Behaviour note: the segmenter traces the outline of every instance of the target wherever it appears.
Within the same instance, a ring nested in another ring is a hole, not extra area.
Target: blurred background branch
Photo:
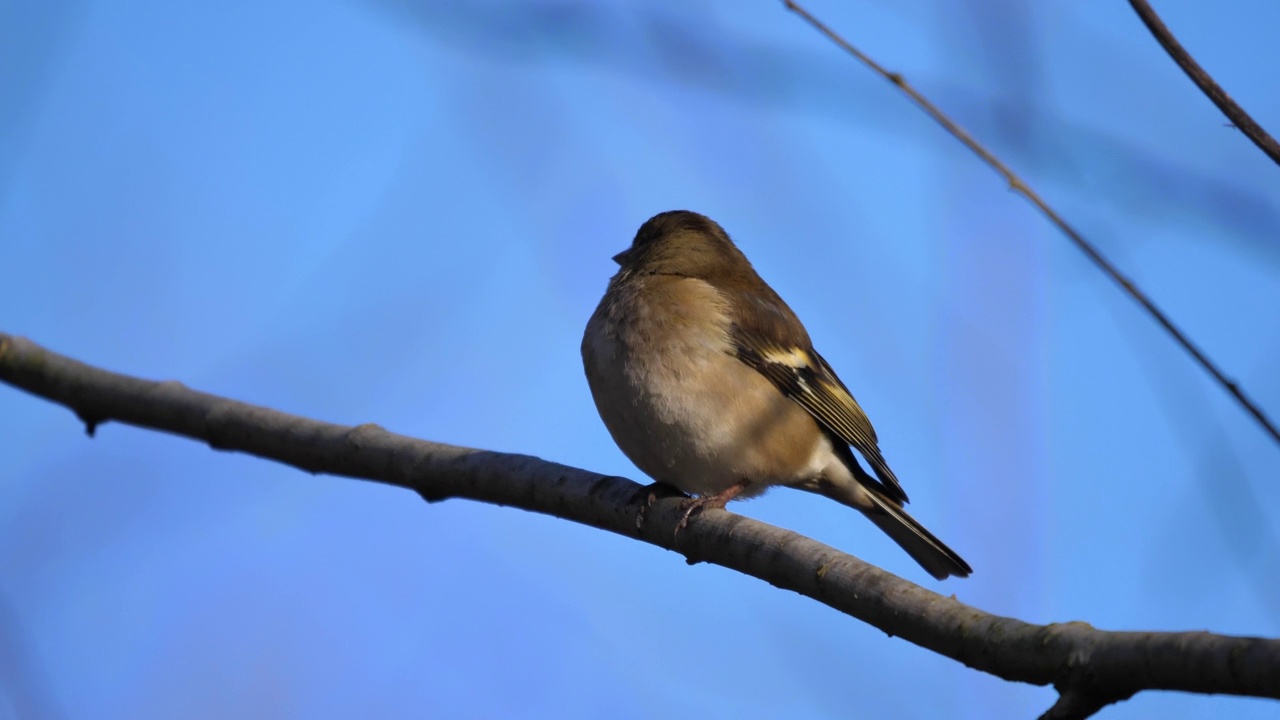
[[[1280,144],[1270,135],[1241,107],[1235,102],[1183,47],[1146,0],[1129,0],[1130,4],[1152,34],[1169,55],[1196,85],[1227,117],[1235,128],[1239,129],[1261,150],[1276,163],[1280,165]]]
[[[638,83],[666,83],[740,104],[752,115],[782,109],[843,126],[850,135],[904,132],[895,112],[857,99],[874,88],[860,76],[848,77],[819,53],[766,39],[751,40],[730,34],[710,37],[696,31],[687,19],[661,5],[639,3],[622,13],[608,4],[567,0],[511,4],[405,0],[365,0],[370,7],[437,44],[478,57],[526,64],[545,59],[557,65],[592,67]],[[1135,141],[1051,108],[1029,108],[1024,86],[1010,92],[1006,84],[992,94],[943,76],[931,78],[940,95],[981,134],[1004,140],[1009,120],[1021,114],[1035,141],[1000,149],[1036,175],[1066,187],[1088,186],[1114,206],[1178,227],[1209,222],[1216,242],[1227,240],[1280,270],[1280,217],[1268,194],[1252,187],[1230,183],[1182,159],[1164,156]],[[980,30],[994,19],[1008,24],[1010,11],[988,19],[993,4],[979,1],[970,8],[970,21]],[[1027,67],[1001,54],[989,63],[1007,73],[1026,73]],[[1003,27],[980,46],[990,52],[1015,31]]]
[[[1012,189],[1027,198],[1101,270],[1144,308],[1153,319],[1244,408],[1276,443],[1280,445],[1280,430],[1234,380],[1230,378],[1162,310],[1091,243],[1070,225],[1020,177],[983,145],[916,89],[899,73],[889,71],[792,0],[783,0],[785,5],[833,42],[901,90],[933,119],[1003,177]]]

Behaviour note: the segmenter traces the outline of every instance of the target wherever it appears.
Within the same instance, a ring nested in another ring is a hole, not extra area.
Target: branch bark
[[[1253,143],[1276,163],[1280,165],[1280,144],[1271,136],[1241,107],[1235,102],[1180,44],[1146,0],[1128,0],[1131,6],[1148,29],[1166,52],[1193,82],[1227,117],[1235,127],[1242,131]]]
[[[701,513],[677,534],[684,498],[676,493],[527,456],[458,447],[396,435],[370,423],[353,427],[321,422],[188,389],[177,381],[155,382],[102,370],[50,351],[22,338],[0,333],[0,381],[69,408],[82,420],[90,436],[102,422],[115,421],[198,439],[215,449],[243,452],[305,470],[374,481],[413,490],[431,503],[455,497],[520,508],[596,527],[680,553],[691,563],[712,562],[804,595],[915,644],[1006,680],[1055,686],[1063,696],[1044,718],[1084,718],[1107,704],[1153,689],[1280,698],[1280,640],[1218,635],[1205,632],[1107,632],[1080,622],[1038,625],[988,613],[923,588],[799,534],[717,509]]]

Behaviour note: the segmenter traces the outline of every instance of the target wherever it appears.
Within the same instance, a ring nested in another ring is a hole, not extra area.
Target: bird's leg
[[[727,503],[741,493],[748,485],[747,480],[742,480],[720,492],[713,495],[689,499],[686,503],[686,508],[676,528],[676,534],[687,525],[689,519],[695,514],[709,508],[724,508]]]

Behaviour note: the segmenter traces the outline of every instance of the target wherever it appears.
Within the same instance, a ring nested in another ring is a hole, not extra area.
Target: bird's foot
[[[746,481],[741,481],[718,493],[697,498],[692,498],[685,502],[685,509],[675,529],[676,534],[686,527],[690,518],[694,515],[702,512],[707,509],[723,509],[729,501],[733,499],[743,491],[747,485]]]
[[[642,503],[636,515],[635,527],[638,532],[642,529],[648,511],[661,493],[665,495],[672,494],[685,495],[673,486],[659,482],[655,482],[649,485],[640,487],[630,501],[630,503]]]

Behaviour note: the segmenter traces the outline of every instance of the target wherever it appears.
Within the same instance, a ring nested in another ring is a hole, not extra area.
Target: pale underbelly
[[[779,392],[767,379],[730,356],[687,347],[662,356],[680,359],[675,363],[639,363],[604,371],[604,382],[615,385],[635,402],[600,412],[618,445],[633,463],[651,477],[692,494],[715,494],[745,480],[750,483],[743,495],[757,494],[773,484],[789,484],[818,476],[830,453],[830,446],[808,413]]]

